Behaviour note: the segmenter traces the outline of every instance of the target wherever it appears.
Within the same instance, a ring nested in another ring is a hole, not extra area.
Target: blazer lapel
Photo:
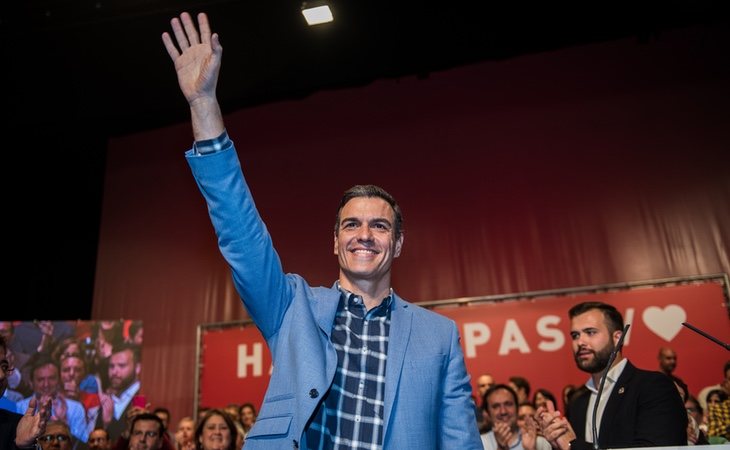
[[[605,408],[601,417],[601,427],[599,431],[599,442],[605,445],[610,438],[607,434],[617,416],[617,412],[622,402],[628,383],[635,372],[635,368],[628,360],[626,365],[614,386]]]
[[[330,341],[340,297],[340,291],[334,287],[332,288],[317,288],[313,289],[315,293],[314,297],[317,302],[316,308],[313,308],[318,325]]]
[[[394,294],[393,305],[391,312],[391,318],[386,369],[384,408],[384,430],[387,435],[389,425],[389,421],[400,381],[400,377],[411,333],[412,321],[412,313],[408,304]]]

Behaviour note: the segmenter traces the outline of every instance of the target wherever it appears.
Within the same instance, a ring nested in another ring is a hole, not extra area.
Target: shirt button
[[[362,353],[365,354],[369,351],[368,350],[367,347],[363,347],[362,349]]]
[[[317,398],[319,395],[319,393],[317,389],[311,389],[309,392],[310,399],[311,398]]]
[[[356,417],[355,415],[355,420],[356,422],[360,422],[361,418],[358,414]]]

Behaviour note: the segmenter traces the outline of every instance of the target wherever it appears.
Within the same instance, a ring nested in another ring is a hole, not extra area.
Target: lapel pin
[[[618,393],[619,395],[624,393],[625,389],[624,387],[620,387],[618,391]]]

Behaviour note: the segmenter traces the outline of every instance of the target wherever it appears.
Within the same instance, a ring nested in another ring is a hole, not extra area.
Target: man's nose
[[[361,240],[366,241],[370,241],[372,238],[372,231],[368,225],[364,225],[359,228],[358,233],[358,239]]]

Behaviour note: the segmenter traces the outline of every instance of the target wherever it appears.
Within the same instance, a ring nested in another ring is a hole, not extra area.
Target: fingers
[[[199,24],[201,42],[207,44],[211,43],[211,32],[207,16],[205,13],[199,13],[198,16],[198,26]]]
[[[190,47],[190,42],[189,42],[182,25],[180,19],[174,17],[171,21],[171,26],[178,46],[181,52],[183,52]],[[182,13],[181,17],[190,16],[186,13]]]
[[[180,53],[175,45],[172,40],[171,36],[166,31],[162,35],[162,40],[170,58],[174,61],[180,56]]]
[[[36,407],[38,403],[38,402],[34,395],[29,402],[28,407],[25,413],[25,415],[32,415],[35,413]]]

